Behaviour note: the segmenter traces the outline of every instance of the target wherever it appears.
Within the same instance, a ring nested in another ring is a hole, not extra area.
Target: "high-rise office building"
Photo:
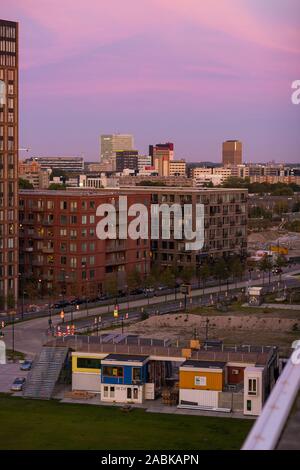
[[[18,23],[0,19],[0,298],[1,302],[0,309],[14,309],[18,295]]]
[[[132,135],[128,134],[111,134],[109,135],[101,135],[101,147],[100,152],[101,158],[101,162],[109,162],[113,163],[113,168],[115,171],[116,159],[116,151],[125,151],[134,150],[134,139]]]
[[[167,143],[165,144],[158,144],[154,146],[152,145],[149,146],[149,154],[152,158],[152,164],[157,172],[159,176],[170,176],[170,163],[174,158],[174,143]]]
[[[132,150],[128,151],[117,151],[116,154],[116,171],[118,172],[122,172],[126,169],[133,170],[136,172],[138,171],[138,151],[136,150]]]
[[[222,151],[222,159],[223,165],[241,165],[242,163],[242,142],[241,142],[237,140],[229,140],[225,142],[223,142]]]

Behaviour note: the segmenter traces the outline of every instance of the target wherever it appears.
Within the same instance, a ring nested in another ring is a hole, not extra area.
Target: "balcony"
[[[109,253],[113,252],[124,251],[126,247],[125,243],[116,243],[110,244],[109,242],[106,246],[106,252]]]
[[[43,253],[48,254],[53,254],[54,252],[54,248],[52,247],[43,247],[42,250]]]

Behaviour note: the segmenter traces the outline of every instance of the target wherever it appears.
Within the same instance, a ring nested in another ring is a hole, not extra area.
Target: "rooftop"
[[[226,362],[212,361],[204,361],[192,360],[188,360],[182,364],[181,368],[188,367],[199,368],[218,369],[224,369],[226,365]]]
[[[145,362],[148,358],[150,356],[142,355],[134,355],[116,354],[109,354],[103,361],[103,362],[107,361],[118,362],[141,362],[141,363]]]

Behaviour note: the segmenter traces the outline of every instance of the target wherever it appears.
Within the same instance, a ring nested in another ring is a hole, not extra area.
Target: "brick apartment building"
[[[151,202],[155,204],[192,204],[194,208],[196,204],[204,204],[205,216],[204,224],[205,230],[205,243],[203,248],[200,252],[194,251],[186,251],[185,240],[175,240],[171,231],[171,240],[152,240],[151,245],[152,255],[151,260],[162,266],[173,266],[182,267],[190,265],[195,267],[209,258],[215,258],[219,256],[226,258],[235,254],[245,258],[247,251],[248,190],[238,189],[183,188],[167,187],[136,187],[127,189],[128,193],[133,192],[138,195],[140,191],[147,192],[151,195]]]
[[[31,282],[36,283],[37,288],[44,294],[53,292],[53,296],[63,292],[67,295],[97,294],[104,291],[104,281],[113,275],[120,289],[125,287],[128,273],[136,268],[143,276],[149,272],[150,260],[150,240],[99,240],[96,235],[96,226],[100,219],[96,214],[97,207],[101,204],[107,203],[114,204],[118,214],[118,197],[123,192],[78,190],[60,191],[47,191],[25,190],[20,192],[20,270],[23,286]],[[138,195],[134,194],[128,195],[128,205],[139,202],[148,205],[150,204],[150,195],[142,192]]]
[[[64,292],[68,295],[94,294],[105,291],[105,284],[110,275],[116,276],[120,290],[127,285],[128,273],[136,268],[143,275],[149,273],[151,260],[163,267],[176,265],[180,268],[199,265],[208,258],[222,256],[227,257],[233,254],[245,256],[247,247],[247,191],[238,189],[205,189],[185,188],[129,187],[123,188],[94,190],[40,191],[26,190],[20,192],[20,266],[21,278],[24,283],[33,280],[41,291],[45,293],[52,291]],[[201,251],[186,251],[185,240],[175,240],[171,221],[171,240],[130,240],[99,240],[96,235],[96,226],[100,218],[96,216],[96,210],[99,205],[105,203],[114,203],[118,208],[118,197],[126,194],[128,201],[128,207],[134,203],[142,203],[149,207],[151,203],[156,204],[204,204],[205,212],[205,245]]]

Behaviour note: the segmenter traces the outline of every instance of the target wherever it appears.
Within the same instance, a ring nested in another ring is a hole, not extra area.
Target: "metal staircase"
[[[54,347],[44,346],[41,351],[37,359],[34,361],[33,366],[27,377],[26,383],[23,392],[23,396],[26,398],[49,399],[52,397],[56,383],[58,379],[68,353],[68,348],[64,347]]]

